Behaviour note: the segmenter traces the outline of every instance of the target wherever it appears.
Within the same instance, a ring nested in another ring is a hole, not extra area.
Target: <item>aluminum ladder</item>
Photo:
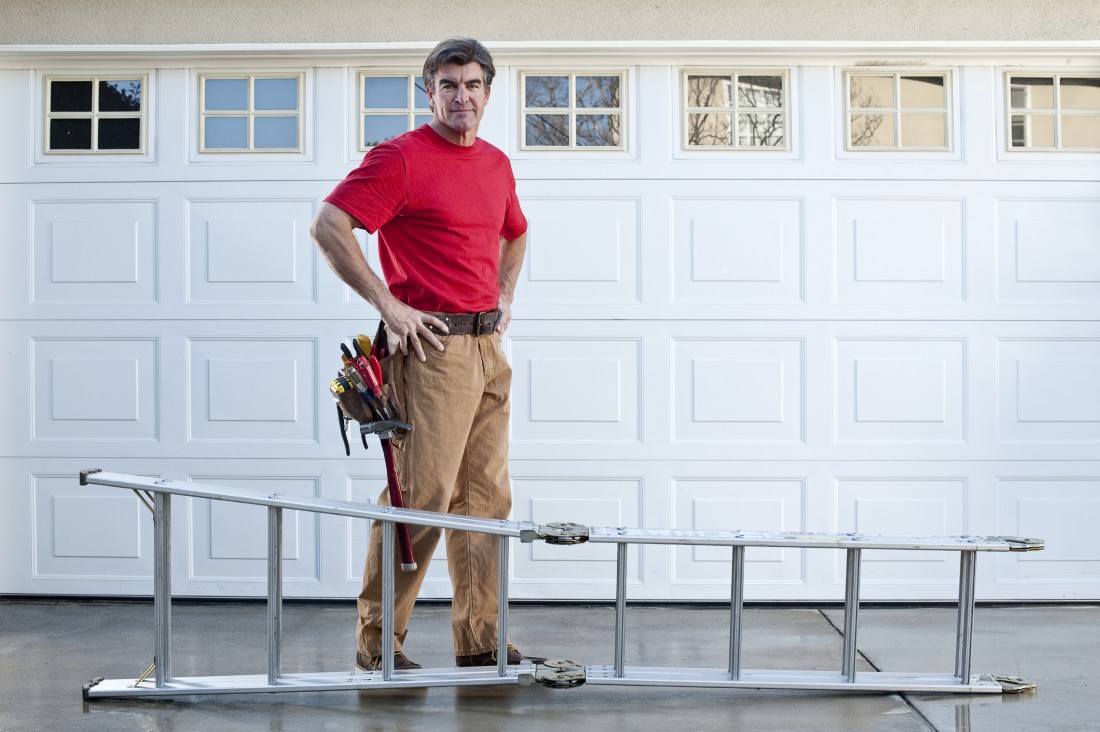
[[[1023,679],[971,673],[977,552],[1034,551],[1043,549],[1043,539],[968,536],[918,537],[823,533],[667,530],[587,527],[568,523],[539,525],[529,522],[477,518],[314,497],[298,497],[241,488],[150,478],[91,469],[80,472],[80,483],[131,489],[154,514],[154,663],[139,679],[92,679],[82,687],[84,699],[181,696],[185,695],[487,685],[543,685],[567,689],[581,684],[852,691],[867,692],[1004,693],[1035,689],[1035,683]],[[383,637],[393,637],[395,525],[400,523],[499,536],[498,648],[507,642],[509,540],[569,545],[587,542],[617,544],[614,663],[610,665],[585,665],[569,660],[554,660],[541,665],[507,665],[506,654],[499,654],[497,668],[441,668],[395,671],[392,645],[383,652],[381,670],[285,674],[281,669],[282,607],[282,511],[287,509],[377,520],[383,532]],[[171,496],[175,495],[260,505],[268,508],[267,674],[174,678],[171,663]],[[732,563],[728,668],[633,667],[625,665],[627,554],[629,544],[730,546]],[[842,660],[838,671],[753,670],[741,668],[745,548],[750,546],[844,549],[847,557]],[[861,551],[868,549],[956,551],[961,555],[954,672],[939,674],[862,671],[856,669]]]

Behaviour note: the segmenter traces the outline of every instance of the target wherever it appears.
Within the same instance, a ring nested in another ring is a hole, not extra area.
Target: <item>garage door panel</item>
[[[517,446],[533,442],[604,444],[640,444],[644,389],[641,378],[641,338],[576,337],[567,339],[515,336],[510,339],[509,346],[513,371],[511,440]]]
[[[1007,338],[998,341],[997,383],[998,387],[998,441],[1005,443],[1100,443],[1100,338],[1052,338],[1018,339]]]
[[[195,303],[315,303],[317,278],[315,246],[308,231],[316,212],[313,198],[273,200],[188,200],[188,301]]]
[[[997,204],[998,299],[1005,303],[1020,302],[1097,305],[1100,301],[1100,205],[1100,198],[1071,200],[1053,199],[998,199]]]
[[[673,337],[673,443],[782,443],[797,445],[804,442],[805,389],[804,364],[804,343],[799,339],[773,339],[761,340],[724,338],[694,339]]]
[[[31,302],[35,304],[77,304],[124,303],[136,305],[154,305],[158,299],[157,202],[153,200],[97,201],[58,201],[36,200],[32,202],[34,272]]]
[[[159,343],[157,338],[70,338],[34,340],[33,347],[34,412],[32,438],[36,442],[100,442],[117,441],[144,443],[159,441],[161,407],[159,397]]]
[[[873,303],[915,302],[960,303],[965,302],[964,263],[964,201],[905,201],[874,199],[842,199],[836,201],[835,231],[836,291],[838,301]]]
[[[968,399],[966,377],[966,344],[964,339],[934,340],[919,338],[908,340],[886,338],[878,339],[844,339],[837,341],[836,384],[836,438],[838,442],[890,443],[894,442],[963,443],[967,440],[966,418]]]
[[[640,198],[613,198],[596,196],[581,198],[559,198],[527,197],[522,201],[529,223],[528,252],[522,273],[524,303],[589,303],[596,306],[613,303],[641,304],[639,267],[641,259],[640,216]]]
[[[672,199],[673,302],[726,305],[744,303],[781,304],[800,304],[803,299],[803,222],[801,199],[769,199],[749,197],[730,197],[710,199]]]

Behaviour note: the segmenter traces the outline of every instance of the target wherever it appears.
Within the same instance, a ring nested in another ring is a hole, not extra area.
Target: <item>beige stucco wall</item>
[[[133,0],[0,0],[0,45],[61,44],[350,43],[433,40],[456,34],[472,35],[487,41],[638,40],[671,40],[1040,41],[1100,39],[1100,3],[1095,0],[938,0],[900,2],[893,0],[475,0],[448,3],[417,0]]]

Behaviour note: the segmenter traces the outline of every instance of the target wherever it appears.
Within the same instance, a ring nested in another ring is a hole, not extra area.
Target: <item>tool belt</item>
[[[393,400],[383,391],[383,377],[379,359],[386,356],[387,351],[384,344],[384,328],[381,323],[374,343],[365,335],[359,334],[353,342],[355,354],[345,344],[341,344],[343,367],[330,384],[330,391],[336,403],[341,435],[347,455],[351,454],[346,432],[349,421],[359,422],[361,441],[366,449],[366,434],[376,434],[383,440],[391,439],[412,429],[411,425],[401,420]]]
[[[447,325],[448,329],[446,333],[434,326],[428,325],[429,330],[437,335],[472,335],[476,336],[492,334],[501,318],[501,310],[495,310],[476,313],[455,314],[447,313],[430,313]]]

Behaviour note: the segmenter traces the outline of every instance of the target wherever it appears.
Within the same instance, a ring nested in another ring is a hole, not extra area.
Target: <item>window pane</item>
[[[850,118],[850,144],[854,147],[895,147],[894,134],[894,119],[892,115],[872,114],[853,114]]]
[[[1013,77],[1011,81],[1011,104],[1013,109],[1053,109],[1054,105],[1053,84],[1053,78],[1035,78]]]
[[[619,97],[620,77],[616,76],[577,76],[576,84],[577,108],[618,108],[620,104]]]
[[[1049,115],[1013,115],[1012,120],[1012,147],[1031,147],[1054,148],[1054,117]]]
[[[204,79],[205,99],[205,110],[247,110],[248,79]]]
[[[205,147],[212,149],[240,149],[247,148],[248,141],[247,130],[247,117],[207,117],[205,121]]]
[[[1062,128],[1062,134],[1061,143],[1062,147],[1081,147],[1100,148],[1100,115],[1064,115],[1061,120]]]
[[[92,112],[92,81],[51,81],[50,86],[50,112]]]
[[[269,78],[267,79],[254,79],[254,110],[298,110],[298,78]]]
[[[901,108],[932,108],[941,109],[946,108],[944,95],[945,87],[945,79],[941,76],[903,76],[900,80],[900,86]]]
[[[732,145],[732,114],[690,114],[688,121],[688,146],[713,146],[728,147]]]
[[[296,149],[298,145],[298,121],[296,116],[257,116],[254,120],[254,148],[259,149],[271,149],[275,148],[288,149]]]
[[[140,135],[141,123],[139,118],[126,118],[120,119],[106,118],[98,120],[98,132],[97,147],[101,150],[140,150]]]
[[[364,108],[368,109],[391,108],[408,108],[408,79],[404,77],[369,77],[364,77]]]
[[[141,80],[111,80],[99,82],[99,96],[98,103],[100,112],[138,112],[141,108]]]
[[[1087,109],[1100,110],[1100,78],[1062,78],[1060,82],[1060,108],[1065,109]]]
[[[597,114],[593,115],[577,115],[576,144],[579,146],[594,146],[615,147],[620,144],[620,116],[616,114]]]
[[[418,127],[430,123],[433,118],[432,115],[417,115],[414,117],[415,125]]]
[[[526,119],[526,146],[569,146],[569,115],[533,114],[527,114]]]
[[[525,80],[525,105],[529,108],[552,108],[569,106],[569,78],[564,76],[527,76]]]
[[[414,108],[419,109],[425,109],[429,107],[429,103],[423,79],[420,75],[414,78]]]
[[[732,86],[732,79],[727,76],[688,76],[688,107],[727,108],[732,106],[731,92]]]
[[[894,104],[894,93],[893,76],[851,76],[850,81],[850,106],[854,108],[892,108]]]
[[[397,136],[407,131],[407,115],[365,115],[364,120],[364,146],[373,146]]]
[[[945,116],[941,114],[908,114],[902,114],[901,121],[901,145],[905,147],[946,147],[946,133]]]
[[[49,147],[53,150],[91,150],[91,119],[52,119],[50,123]]]
[[[775,147],[784,145],[783,114],[740,114],[738,118],[738,145],[749,147]]]
[[[782,86],[782,76],[739,76],[737,81],[738,105],[747,107],[781,108],[783,99]]]

